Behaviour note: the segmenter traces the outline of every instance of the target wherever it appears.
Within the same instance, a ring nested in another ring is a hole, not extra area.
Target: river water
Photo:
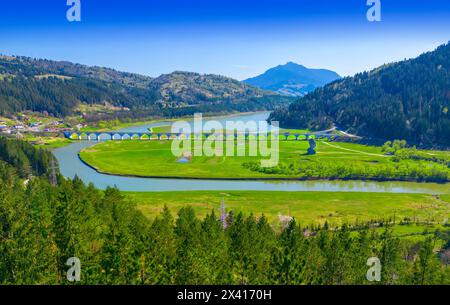
[[[180,191],[203,190],[221,190],[225,191],[240,190],[263,191],[321,191],[344,192],[376,192],[409,193],[441,194],[450,192],[450,184],[421,183],[407,182],[383,182],[361,181],[250,181],[202,180],[178,179],[165,179],[143,178],[125,177],[101,174],[97,172],[80,161],[78,154],[82,149],[96,144],[97,142],[80,141],[59,149],[54,150],[54,154],[58,160],[61,172],[65,177],[72,178],[77,176],[87,183],[93,183],[97,188],[104,189],[109,186],[116,186],[123,191]],[[250,120],[261,121],[268,119],[269,111],[251,114],[237,115],[213,118],[223,124],[227,121],[233,120],[246,122]],[[150,124],[135,126],[119,130],[121,132],[147,132],[149,128],[171,124],[168,122],[160,122]],[[204,122],[208,121],[205,117]]]

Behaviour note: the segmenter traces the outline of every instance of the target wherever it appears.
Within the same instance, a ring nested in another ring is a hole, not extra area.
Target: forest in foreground
[[[0,172],[0,284],[70,284],[66,278],[68,258],[77,257],[81,262],[81,284],[320,284],[370,284],[366,278],[368,257],[378,257],[382,265],[381,281],[372,283],[389,284],[450,284],[449,252],[450,236],[444,232],[431,232],[419,241],[400,239],[394,235],[389,227],[377,231],[361,225],[356,229],[345,225],[339,228],[321,227],[301,227],[293,220],[280,230],[272,228],[265,217],[229,213],[225,220],[212,212],[200,220],[191,207],[184,207],[174,216],[166,208],[159,217],[150,221],[139,212],[132,201],[113,188],[101,192],[91,185],[84,185],[80,179],[65,180],[53,168],[51,154],[20,141],[7,139],[0,142],[1,155]]]

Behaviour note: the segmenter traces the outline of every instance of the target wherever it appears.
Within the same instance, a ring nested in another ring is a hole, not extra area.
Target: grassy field
[[[211,178],[285,178],[290,176],[271,174],[266,174],[249,170],[243,167],[242,163],[253,161],[259,161],[262,157],[209,157],[205,156],[199,157],[194,156],[191,162],[183,164],[177,162],[178,158],[171,153],[171,141],[110,141],[93,146],[81,152],[80,157],[86,162],[102,172],[121,175],[180,177]],[[309,145],[306,141],[281,141],[279,152],[281,161],[286,162],[302,161],[307,162],[313,161],[352,162],[360,162],[366,166],[376,166],[381,163],[388,162],[389,157],[383,156],[380,148],[348,143],[339,143],[317,142],[317,155],[313,156],[305,155]]]
[[[148,131],[155,133],[171,133],[172,131],[172,126],[170,125],[165,125],[161,126],[153,127]]]
[[[62,137],[38,136],[29,134],[25,134],[22,136],[24,136],[23,140],[27,141],[41,148],[45,148],[50,150],[53,149],[63,147],[73,143],[71,140]]]
[[[248,156],[248,144],[246,157],[234,157],[218,156],[210,157],[204,156],[198,157],[194,156],[189,163],[179,163],[177,158],[171,152],[172,141],[144,141],[128,140],[126,141],[110,141],[93,146],[81,152],[80,157],[86,162],[101,172],[119,175],[127,175],[149,177],[215,178],[234,178],[245,179],[270,178],[274,179],[281,178],[297,178],[296,174],[279,174],[254,171],[244,167],[242,163],[251,162],[257,162],[268,157]],[[280,141],[279,154],[281,163],[285,164],[307,162],[305,165],[315,163],[326,164],[326,162],[346,166],[350,164],[366,168],[379,168],[387,164],[394,165],[390,157],[383,155],[380,147],[360,145],[361,144],[317,141],[317,155],[305,155],[309,145],[307,141]],[[412,164],[416,161],[408,160],[401,160],[402,165]],[[439,154],[442,152],[428,152]]]
[[[220,206],[223,198],[227,211],[241,212],[247,215],[251,213],[258,215],[264,214],[272,224],[276,225],[279,221],[279,216],[294,216],[298,222],[304,225],[314,224],[327,222],[332,225],[339,225],[345,223],[353,223],[381,219],[387,219],[395,216],[397,222],[407,217],[415,220],[442,222],[450,216],[450,195],[441,197],[429,195],[413,194],[321,192],[272,192],[230,191],[225,192],[215,191],[204,191],[200,192],[174,192],[144,193],[132,192],[126,193],[138,206],[145,216],[151,219],[158,215],[166,205],[174,215],[181,208],[185,206],[192,206],[201,218],[213,210],[220,215]],[[404,233],[413,233],[418,230],[409,231],[407,227],[402,226]]]
[[[79,131],[86,132],[106,132],[114,130],[118,130],[133,126],[136,126],[149,124],[154,123],[159,121],[155,119],[149,119],[147,120],[140,121],[122,122],[118,121],[120,120],[110,121],[105,121],[98,123],[98,126],[90,126],[84,127]]]

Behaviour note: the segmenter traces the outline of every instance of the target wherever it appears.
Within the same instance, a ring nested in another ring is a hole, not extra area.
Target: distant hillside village
[[[34,133],[57,133],[67,131],[75,130],[79,130],[86,126],[85,124],[79,123],[75,125],[61,119],[58,119],[50,116],[42,115],[37,116],[32,114],[20,114],[16,116],[11,116],[7,118],[0,117],[0,133],[7,134]]]

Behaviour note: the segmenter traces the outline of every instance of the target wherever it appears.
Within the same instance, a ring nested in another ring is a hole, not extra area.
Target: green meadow
[[[45,148],[50,150],[62,147],[69,145],[74,142],[69,139],[62,137],[39,136],[38,136],[30,134],[24,134],[22,139],[33,144],[40,148]]]
[[[348,192],[279,192],[261,191],[257,192],[249,191],[194,191],[188,192],[130,192],[126,193],[144,214],[151,219],[159,215],[166,205],[174,215],[183,207],[191,205],[201,218],[214,210],[216,214],[220,214],[220,210],[222,199],[228,211],[241,212],[246,215],[253,214],[257,216],[264,214],[273,225],[277,225],[283,216],[291,216],[303,225],[322,224],[326,222],[331,225],[354,224],[358,222],[395,218],[397,223],[407,218],[413,221],[420,222],[441,223],[450,216],[450,195],[438,196],[419,194],[366,193]],[[402,226],[403,234],[416,232],[415,228]]]
[[[384,155],[380,147],[362,145],[353,143],[339,142],[317,141],[316,155],[305,155],[309,146],[308,141],[279,141],[279,149],[273,151],[279,153],[279,162],[281,169],[264,171],[243,165],[258,165],[262,159],[269,159],[269,157],[257,156],[249,156],[249,146],[246,142],[246,156],[195,156],[187,163],[176,162],[180,159],[172,154],[172,141],[136,140],[125,140],[123,141],[110,141],[98,144],[83,150],[80,154],[81,159],[96,169],[100,172],[112,174],[148,177],[212,178],[219,179],[277,179],[286,178],[290,179],[303,178],[351,178],[345,176],[347,168],[352,167],[352,171],[357,173],[361,172],[362,177],[369,177],[386,173],[391,180],[413,173],[419,173],[429,171],[428,175],[434,175],[436,169],[445,176],[450,176],[450,171],[446,166],[432,162],[408,160],[393,162],[392,157]],[[236,144],[232,141],[225,141],[224,152],[227,145],[234,145],[234,150],[236,155]],[[290,170],[289,167],[296,168],[302,167],[306,169],[301,173],[297,170]],[[445,154],[442,152],[427,152],[431,154]]]
[[[100,171],[106,173],[122,175],[149,176],[206,178],[286,178],[286,175],[258,173],[245,168],[241,165],[246,162],[257,162],[262,159],[269,159],[260,156],[248,157],[248,144],[246,152],[247,156],[242,157],[236,156],[232,157],[222,156],[206,157],[208,156],[193,157],[190,163],[177,163],[178,157],[174,156],[171,151],[172,141],[143,141],[129,140],[127,141],[110,141],[96,145],[82,151],[79,156],[86,162]],[[348,143],[341,143],[337,144],[321,142],[317,142],[317,155],[313,156],[305,155],[309,145],[306,141],[281,141],[279,149],[280,161],[287,162],[301,161],[308,162],[314,161],[318,162],[323,161],[343,162],[344,163],[357,161],[367,165],[388,162],[388,157],[382,155],[380,148]]]

